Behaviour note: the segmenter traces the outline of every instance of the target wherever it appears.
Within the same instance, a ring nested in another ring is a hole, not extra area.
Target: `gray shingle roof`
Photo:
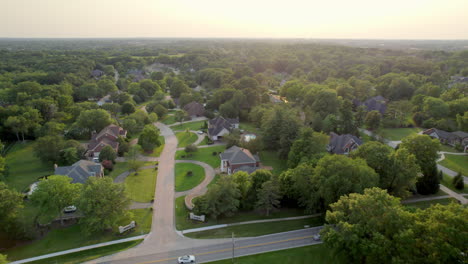
[[[224,128],[228,130],[229,131],[231,131],[234,126],[234,125],[239,123],[239,121],[237,118],[235,119],[226,118],[219,116],[213,119],[209,120],[208,136],[209,135],[211,136],[219,134]]]
[[[236,146],[233,146],[220,154],[221,159],[224,160],[228,160],[230,164],[240,164],[255,163],[259,161],[259,159],[257,155],[252,155],[250,151]]]
[[[85,183],[88,178],[92,176],[100,176],[102,172],[102,166],[99,164],[91,161],[85,160],[80,160],[70,166],[57,167],[55,170],[55,175],[64,175],[69,177],[73,179],[72,183]]]
[[[330,133],[330,137],[329,144],[327,148],[328,151],[337,154],[344,154],[347,147],[349,148],[353,143],[353,142],[358,145],[362,145],[362,140],[355,136],[350,134],[339,135],[335,133],[331,132],[333,133]]]

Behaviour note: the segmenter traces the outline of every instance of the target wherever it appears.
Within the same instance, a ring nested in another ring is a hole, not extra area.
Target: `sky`
[[[122,38],[145,37],[161,38],[168,37],[193,38],[277,38],[368,39],[468,39],[468,0],[288,0],[284,1],[270,0],[101,0],[0,0],[0,37],[43,38]]]

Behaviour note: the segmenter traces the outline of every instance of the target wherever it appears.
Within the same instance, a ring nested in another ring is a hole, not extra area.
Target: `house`
[[[468,83],[468,77],[460,76],[451,76],[451,81],[448,86],[449,89],[453,87],[455,84],[462,83]]]
[[[91,140],[88,146],[87,155],[95,160],[99,158],[99,154],[102,149],[106,146],[111,146],[117,153],[119,148],[118,137],[126,137],[127,131],[117,125],[111,124],[103,129],[97,134],[93,132]]]
[[[94,79],[99,79],[101,77],[105,75],[105,73],[103,71],[96,69],[91,72],[92,77],[96,78]]]
[[[205,111],[205,109],[203,105],[197,102],[193,101],[190,103],[189,103],[183,107],[183,110],[187,112],[190,117],[200,117],[204,115]]]
[[[327,151],[334,154],[343,154],[347,155],[348,154],[352,151],[356,149],[361,145],[363,144],[362,140],[355,136],[350,134],[339,135],[335,133],[331,132],[330,135],[329,143],[327,147]]]
[[[449,145],[454,147],[458,145],[463,146],[465,153],[468,149],[468,133],[462,131],[450,132],[434,128],[433,128],[425,130],[421,133],[427,135],[428,135],[433,138],[437,138],[443,144]]]
[[[387,100],[383,97],[379,95],[380,96],[377,96],[370,98],[364,102],[363,103],[358,100],[354,100],[355,107],[356,106],[365,106],[366,110],[369,111],[377,111],[381,113],[381,115],[384,115],[386,111],[387,105],[386,107]]]
[[[80,160],[69,166],[57,167],[55,164],[55,170],[54,175],[64,175],[69,177],[73,179],[72,183],[85,183],[88,178],[93,176],[96,177],[103,177],[104,173],[101,164],[86,160]]]
[[[254,155],[247,149],[241,148],[236,146],[232,146],[232,147],[226,150],[220,154],[221,164],[221,171],[230,174],[234,173],[238,171],[244,171],[250,174],[256,170],[260,167],[260,160],[258,155]]]
[[[239,122],[238,118],[233,119],[221,117],[222,116],[218,116],[213,119],[209,120],[208,125],[208,136],[212,141],[220,140],[224,135],[229,134],[231,133],[233,129],[238,129],[239,127]]]

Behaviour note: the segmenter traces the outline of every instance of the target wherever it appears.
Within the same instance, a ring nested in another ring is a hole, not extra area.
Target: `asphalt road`
[[[306,229],[251,238],[234,239],[234,256],[237,257],[290,248],[322,243],[320,241],[315,241],[312,236],[318,233],[322,227],[315,227]],[[232,242],[226,242],[207,246],[196,247],[183,250],[176,250],[167,252],[136,256],[107,262],[100,262],[98,263],[133,264],[144,264],[157,263],[161,264],[172,263],[177,263],[177,257],[184,255],[195,255],[197,263],[204,263],[218,260],[231,258],[233,253],[233,246]]]

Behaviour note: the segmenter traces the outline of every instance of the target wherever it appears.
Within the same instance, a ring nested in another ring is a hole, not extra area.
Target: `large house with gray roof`
[[[208,125],[208,136],[212,141],[220,140],[223,136],[231,133],[233,129],[238,129],[239,127],[239,122],[238,118],[234,119],[230,118],[226,118],[219,116],[213,119],[209,120]]]
[[[339,135],[335,133],[331,132],[330,135],[329,143],[327,147],[327,151],[334,154],[342,154],[346,155],[350,153],[352,151],[356,149],[361,145],[363,144],[362,140],[355,136],[350,134]]]
[[[220,167],[222,172],[228,173],[229,175],[238,171],[244,171],[250,174],[256,170],[260,167],[260,160],[258,155],[254,155],[247,149],[241,148],[236,146],[232,146],[232,147],[226,150],[220,154],[221,163]]]
[[[104,173],[101,164],[86,160],[80,160],[69,166],[55,167],[54,175],[64,175],[69,177],[73,179],[72,183],[85,183],[89,177],[103,177]]]
[[[449,145],[454,147],[458,145],[464,148],[465,153],[468,149],[468,133],[461,131],[449,132],[442,130],[434,128],[433,128],[425,130],[421,133],[427,135],[428,135],[433,138],[437,139],[443,144]]]

